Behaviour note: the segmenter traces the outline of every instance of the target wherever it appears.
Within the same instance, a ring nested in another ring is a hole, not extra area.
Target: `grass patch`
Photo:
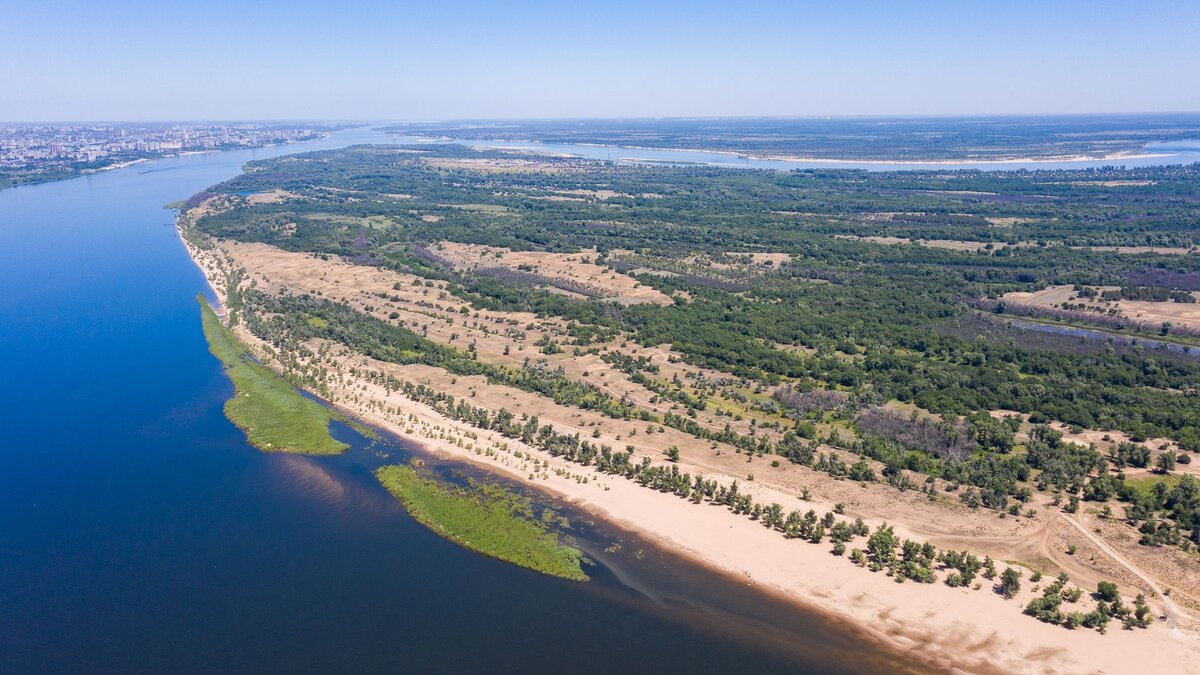
[[[533,519],[528,502],[494,485],[461,487],[422,474],[412,465],[394,465],[379,468],[375,474],[383,486],[401,502],[412,517],[437,534],[467,549],[548,575],[580,581],[589,579],[580,567],[582,556],[578,549],[560,544],[556,535],[548,530],[544,524]]]
[[[506,213],[510,210],[506,206],[497,204],[468,203],[466,204],[452,204],[446,205],[452,208],[473,212],[493,214],[501,214]]]
[[[224,412],[228,419],[245,432],[249,442],[260,450],[318,455],[338,454],[349,447],[330,435],[328,425],[331,420],[347,421],[341,415],[301,395],[273,371],[253,361],[245,349],[219,320],[202,295],[198,296],[204,333],[210,350],[224,365],[226,374],[234,384],[236,394],[224,404]]]
[[[1044,575],[1050,575],[1049,569],[1052,569],[1045,563],[1050,562],[1044,558],[1040,558],[1033,562],[1027,562],[1015,560],[1003,560],[1008,566],[1025,568],[1026,570]]]
[[[1168,474],[1166,475],[1152,475],[1135,478],[1126,478],[1124,484],[1136,491],[1139,495],[1144,497],[1150,495],[1155,485],[1160,482],[1164,483],[1168,490],[1172,489],[1179,483],[1182,478],[1182,474]]]

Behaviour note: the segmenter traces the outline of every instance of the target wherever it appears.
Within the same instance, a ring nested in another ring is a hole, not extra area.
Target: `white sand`
[[[787,539],[749,519],[710,505],[698,505],[558,459],[518,442],[474,429],[439,415],[429,407],[360,380],[349,380],[337,390],[340,408],[438,454],[470,462],[560,495],[597,514],[703,563],[803,605],[853,623],[897,649],[942,666],[968,672],[1200,672],[1200,644],[1195,635],[1157,623],[1148,630],[1125,631],[1114,621],[1106,636],[1085,628],[1073,631],[1041,623],[1020,613],[1032,593],[1027,580],[1018,599],[1006,600],[988,590],[989,582],[980,590],[954,589],[941,584],[896,583],[891,577],[853,566],[846,558],[831,556],[828,543],[817,545]],[[352,356],[354,366],[415,377],[414,369]],[[216,290],[223,289],[210,253],[188,248]],[[760,502],[795,503],[795,498],[749,483]],[[515,457],[516,451],[547,464],[531,480],[531,460]],[[241,329],[238,336],[260,351],[265,347]]]

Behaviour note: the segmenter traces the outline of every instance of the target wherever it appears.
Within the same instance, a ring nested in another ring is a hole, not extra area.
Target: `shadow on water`
[[[0,191],[0,406],[6,422],[0,453],[0,673],[294,672],[895,672],[913,667],[857,633],[659,549],[652,543],[541,496],[575,523],[570,532],[594,561],[593,581],[582,584],[551,578],[466,551],[415,523],[373,477],[376,466],[411,458],[417,451],[390,437],[372,440],[339,423],[331,431],[352,448],[338,457],[310,458],[257,452],[222,414],[232,386],[204,342],[194,296],[206,286],[175,232],[163,226],[163,206],[235,175],[246,160],[393,139],[368,129],[350,131],[307,145],[177,157],[71,180]],[[478,468],[441,463],[445,470],[480,476]]]
[[[316,502],[355,521],[367,516],[408,518],[400,504],[373,479],[376,467],[419,459],[443,479],[464,485],[468,480],[496,484],[531,500],[537,514],[548,508],[570,524],[555,531],[586,554],[585,569],[591,580],[581,584],[566,582],[573,590],[597,602],[651,616],[695,633],[699,638],[722,649],[750,653],[786,669],[801,672],[844,673],[929,672],[931,667],[885,648],[860,629],[840,619],[798,605],[741,578],[725,574],[689,560],[638,533],[606,521],[568,501],[465,462],[438,456],[382,430],[375,439],[367,438],[344,423],[331,424],[332,435],[352,447],[337,457],[271,456],[277,487],[302,500]],[[484,563],[508,568],[523,577],[539,575],[463,550]]]

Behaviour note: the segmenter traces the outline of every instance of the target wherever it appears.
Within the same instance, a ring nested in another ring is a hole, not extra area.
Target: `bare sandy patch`
[[[833,238],[857,241],[862,241],[888,245],[905,244],[910,244],[912,240],[904,237],[884,236],[865,236],[837,234]]]
[[[1016,217],[984,217],[992,226],[999,227],[1010,227],[1027,222],[1027,219]]]
[[[726,255],[733,257],[743,259],[745,264],[756,266],[768,266],[777,267],[792,260],[792,255],[787,253],[777,252],[732,252]]]
[[[520,158],[425,158],[423,162],[434,168],[446,170],[463,170],[482,173],[560,173],[573,170],[570,166],[560,162]]]
[[[252,204],[278,204],[290,199],[299,198],[299,195],[280,189],[272,190],[271,191],[251,194],[246,196],[247,203]]]
[[[912,239],[903,237],[879,236],[833,235],[837,238],[891,245],[904,244],[912,244],[934,248],[966,252],[975,252],[987,250],[1006,248],[1008,244],[1004,242],[981,242],[958,240],[934,239]]]
[[[1092,298],[1081,297],[1072,285],[1049,286],[1037,292],[1011,292],[1002,296],[1002,300],[1048,308],[1062,308],[1063,304],[1082,305],[1099,314],[1107,314],[1110,309],[1127,318],[1152,323],[1169,323],[1173,325],[1200,328],[1200,303],[1155,302],[1136,300],[1102,300],[1099,296]],[[1114,286],[1093,287],[1099,292],[1119,290]],[[1193,296],[1200,300],[1200,293],[1192,292]]]
[[[477,270],[500,267],[511,271],[537,275],[564,283],[562,289],[594,297],[614,300],[623,304],[651,303],[656,304],[670,304],[673,300],[661,292],[630,277],[593,262],[598,254],[594,249],[572,254],[531,251],[513,251],[504,248],[452,242],[439,242],[434,248],[435,254],[448,260],[457,270]]]
[[[1140,187],[1157,185],[1159,181],[1151,180],[1106,180],[1102,181],[1070,181],[1065,184],[1083,186],[1118,187]]]

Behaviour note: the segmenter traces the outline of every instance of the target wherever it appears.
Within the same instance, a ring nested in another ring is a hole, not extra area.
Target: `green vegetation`
[[[725,443],[751,463],[763,457],[777,467],[790,461],[841,479],[924,492],[932,502],[953,499],[1001,517],[1032,517],[1046,505],[1077,513],[1085,500],[1140,531],[1142,545],[1200,544],[1200,486],[1191,476],[1175,477],[1190,455],[1177,456],[1145,446],[1147,438],[1173,439],[1184,451],[1200,450],[1200,360],[1195,352],[1044,331],[998,299],[1009,292],[1073,285],[1081,298],[1104,286],[1181,305],[1184,294],[1200,290],[1200,255],[1129,254],[1095,248],[1100,246],[1200,246],[1193,206],[1200,199],[1200,165],[1129,170],[970,172],[728,171],[708,167],[624,166],[578,159],[423,145],[419,151],[364,147],[252,163],[246,175],[212,189],[228,198],[232,207],[200,218],[195,231],[414,275],[431,319],[454,304],[454,316],[435,319],[505,335],[503,354],[530,348],[523,366],[481,359],[475,346],[433,341],[425,320],[402,314],[400,297],[381,289],[361,309],[315,295],[269,292],[269,286],[231,286],[231,306],[256,336],[275,346],[285,369],[310,389],[323,392],[331,374],[314,361],[311,344],[342,345],[379,361],[437,367],[454,377],[478,375],[564,404],[639,423],[619,437],[625,452],[604,444],[599,428],[566,434],[535,416],[473,405],[474,393],[459,397],[370,368],[352,373],[389,392],[431,405],[437,412],[559,457],[697,503],[717,504],[781,534],[781,537],[830,546],[832,553],[897,581],[980,589],[985,578],[999,595],[1020,597],[1020,570],[902,538],[886,525],[873,531],[838,512],[786,511],[779,505],[757,503],[736,483],[683,472],[682,444],[636,459],[639,434],[671,426],[721,453]],[[520,251],[583,253],[605,276],[628,275],[674,300],[668,304],[618,304],[533,271],[456,267],[438,253],[440,241],[508,247]],[[1060,611],[1081,599],[1063,580],[1026,607],[1027,613],[1065,627],[1103,629],[1110,618],[1142,626],[1138,610],[1101,600],[1094,611]],[[597,357],[651,394],[617,398],[586,373],[572,376],[545,357],[560,351]],[[1098,447],[1069,442],[1052,422],[1083,430],[1123,430],[1130,440],[1104,453]],[[567,328],[553,340],[524,341],[538,321],[481,317],[482,309],[560,318]],[[669,359],[710,369],[669,377],[637,347],[670,346]],[[283,188],[297,197],[280,204],[247,204],[236,195]],[[949,249],[860,239],[892,235],[916,240],[956,240]],[[1161,475],[1144,484],[1125,477],[1123,469],[1156,467]],[[1104,502],[1122,500],[1128,504],[1120,517]],[[565,191],[597,198],[548,199]],[[519,160],[521,170],[504,171],[505,161]]]
[[[631,452],[614,452],[612,448],[555,431],[551,425],[539,426],[538,417],[529,417],[522,422],[503,409],[494,414],[424,385],[386,378],[383,383],[412,399],[427,404],[449,417],[520,440],[563,459],[616,476],[697,504],[706,503],[724,507],[788,538],[815,544],[832,541],[831,555],[841,556],[847,553],[847,545],[866,536],[865,547],[849,550],[849,560],[874,572],[884,572],[898,582],[935,583],[938,569],[945,572],[944,583],[952,587],[971,587],[977,574],[996,582],[995,591],[1009,598],[1019,592],[1021,571],[1013,566],[1000,573],[991,557],[981,560],[966,551],[940,550],[930,544],[896,537],[893,527],[881,524],[873,533],[861,518],[851,521],[830,511],[819,517],[814,510],[784,512],[780,504],[757,504],[749,494],[740,491],[737,480],[726,486],[716,480],[681,472],[677,464],[654,465],[649,457],[633,463]],[[1082,589],[1066,586],[1068,579],[1064,573],[1046,592],[1046,599],[1034,598],[1025,612],[1045,621],[1073,628],[1082,625],[1103,631],[1109,617],[1134,618],[1127,626],[1144,628],[1149,625],[1148,607],[1127,613],[1118,601],[1109,606],[1101,600],[1086,622],[1077,623],[1056,610],[1063,601],[1076,602],[1082,598]],[[412,468],[400,466],[380,469],[381,481],[392,471],[401,471],[399,481],[425,481]],[[469,505],[458,507],[476,512],[480,509]],[[469,523],[483,516],[463,516]],[[469,493],[462,494],[461,499],[471,501]],[[511,512],[511,506],[498,510]]]
[[[1007,599],[1011,599],[1020,591],[1020,579],[1022,575],[1021,571],[1015,567],[1009,566],[1001,575],[1001,580],[997,590]]]
[[[224,364],[226,374],[234,384],[235,394],[224,406],[226,416],[245,433],[250,443],[261,450],[320,455],[337,454],[346,449],[347,445],[334,439],[329,433],[328,426],[331,420],[345,421],[339,414],[301,395],[274,372],[253,360],[227,327],[223,326],[203,296],[197,296],[205,335],[211,352]]]
[[[579,581],[588,580],[581,568],[582,554],[576,549],[559,543],[557,536],[534,518],[529,502],[494,485],[481,486],[473,483],[462,487],[424,475],[415,466],[396,465],[379,468],[375,474],[384,487],[402,502],[409,514],[420,523],[441,536],[473,551],[548,575]]]
[[[1072,509],[1080,500],[1128,499],[1139,522],[1200,544],[1200,515],[1169,495],[1138,501],[1103,469],[1145,465],[1136,452],[1110,457],[1067,441],[1045,425],[1053,420],[1084,429],[1121,430],[1136,442],[1166,436],[1188,451],[1200,450],[1200,417],[1196,413],[1200,366],[1196,353],[1130,343],[1033,330],[996,304],[1004,293],[1073,284],[1084,299],[1101,287],[1119,287],[1143,297],[1179,298],[1200,288],[1200,255],[1121,254],[1094,246],[1200,247],[1194,220],[1200,166],[1029,171],[732,171],[701,167],[635,166],[427,144],[420,153],[379,147],[358,147],[250,163],[247,174],[211,189],[230,197],[233,208],[198,219],[197,232],[413,273],[479,309],[531,312],[572,322],[571,339],[556,348],[595,352],[669,405],[658,414],[536,364],[518,369],[487,363],[401,327],[320,298],[239,293],[229,300],[254,333],[276,345],[285,360],[311,338],[331,339],[380,360],[433,365],[456,375],[476,374],[619,419],[650,421],[756,456],[771,454],[842,477],[941,494],[933,482],[913,482],[905,470],[945,481],[965,505],[1021,513],[1034,488],[1059,493]],[[565,253],[595,248],[595,262],[675,297],[673,305],[619,305],[596,298],[568,298],[537,275],[455,270],[436,253],[439,240]],[[666,383],[645,363],[599,345],[622,334],[643,345],[669,344],[679,359],[729,374],[727,382]],[[736,417],[752,407],[760,427],[780,431],[783,438],[702,427],[694,418],[701,411]],[[483,172],[456,161],[482,159],[534,162],[548,171]],[[959,250],[851,239],[873,235],[965,242]],[[998,408],[1027,414],[1035,426],[1027,443],[1016,443],[1017,419],[1002,424],[987,413]],[[278,189],[302,196],[281,204],[245,204],[236,195]],[[547,201],[546,194],[564,190],[613,193],[603,200]],[[740,263],[733,251],[789,254],[770,265]],[[879,406],[895,401],[933,414],[915,419],[890,414]],[[302,385],[323,393],[320,374],[306,372]],[[861,458],[883,462],[882,477]],[[1169,458],[1153,462],[1162,471],[1172,471]]]
[[[1168,493],[1177,486],[1182,477],[1177,475],[1170,476],[1146,476],[1138,478],[1128,478],[1122,481],[1123,486],[1129,490],[1129,497],[1133,499],[1150,497],[1159,492]],[[1164,487],[1157,487],[1160,483]]]

